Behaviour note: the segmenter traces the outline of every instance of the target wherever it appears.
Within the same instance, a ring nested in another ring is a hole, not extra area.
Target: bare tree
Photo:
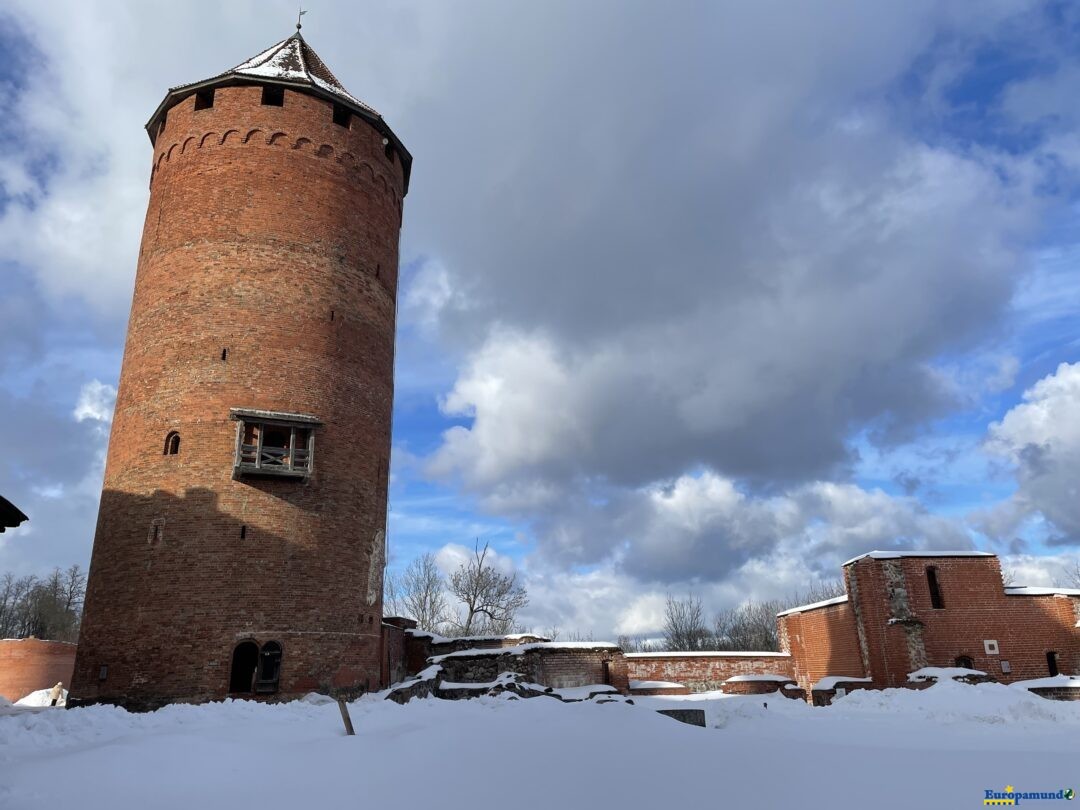
[[[450,577],[449,588],[450,594],[461,603],[460,615],[451,618],[447,624],[452,634],[465,636],[475,634],[506,634],[514,631],[516,614],[529,603],[525,588],[516,581],[516,575],[508,575],[498,572],[488,559],[489,543],[481,549],[477,541],[472,558],[463,564]]]
[[[729,650],[777,651],[779,645],[776,614],[785,607],[782,602],[775,600],[761,602],[750,601],[740,606],[717,613],[714,621],[715,649]]]
[[[664,633],[664,642],[667,649],[678,651],[696,651],[709,649],[711,638],[705,623],[702,603],[696,595],[688,594],[684,599],[676,599],[669,594],[666,601]]]
[[[1067,566],[1064,573],[1066,582],[1069,586],[1076,588],[1080,588],[1080,559],[1073,561],[1071,565]]]
[[[657,644],[652,641],[637,636],[621,635],[617,639],[618,646],[626,653],[654,652],[661,651],[662,645]]]
[[[1006,567],[1002,567],[1001,571],[1003,586],[1008,587],[1014,586],[1016,583],[1016,575],[1014,569]]]
[[[777,613],[790,608],[827,600],[844,595],[846,591],[842,580],[837,579],[814,583],[804,591],[794,593],[786,599],[758,602],[750,601],[739,606],[718,613],[714,621],[714,648],[721,650],[777,651],[779,647],[777,623]]]
[[[86,579],[79,566],[73,566],[66,571],[55,569],[44,579],[28,576],[17,579],[9,573],[0,578],[0,638],[20,638],[32,635],[44,639],[75,641],[78,637]]]
[[[431,632],[440,632],[449,615],[445,581],[437,566],[434,554],[429,552],[413,560],[396,583],[399,588],[399,599],[401,607],[406,614],[416,620],[419,628]]]

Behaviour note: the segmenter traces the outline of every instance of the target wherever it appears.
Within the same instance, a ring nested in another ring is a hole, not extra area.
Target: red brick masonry
[[[625,654],[629,680],[652,681],[666,681],[685,684],[693,692],[719,690],[725,680],[735,675],[772,674],[794,678],[793,660],[789,654],[772,652],[666,652],[662,653],[635,653]]]
[[[51,687],[62,681],[66,690],[70,685],[77,648],[74,643],[27,638],[0,640],[0,695],[14,702],[35,691]]]

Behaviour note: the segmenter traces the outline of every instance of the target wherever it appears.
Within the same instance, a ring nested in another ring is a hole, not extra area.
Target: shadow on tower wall
[[[180,496],[160,490],[145,496],[108,489],[103,491],[72,689],[72,702],[110,702],[137,709],[154,708],[169,702],[199,702],[227,697],[233,649],[242,641],[277,641],[283,648],[278,697],[293,697],[310,691],[349,695],[379,687],[384,666],[381,639],[381,589],[374,604],[367,601],[372,544],[357,542],[329,546],[307,497],[286,482],[255,482],[250,497],[230,495],[230,512],[220,510],[217,491],[193,487]]]

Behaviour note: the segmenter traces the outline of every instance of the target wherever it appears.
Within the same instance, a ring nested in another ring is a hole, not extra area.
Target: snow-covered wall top
[[[459,658],[485,656],[512,655],[520,655],[533,650],[603,649],[619,649],[617,644],[607,642],[538,642],[509,647],[495,648],[475,648],[463,650],[432,657],[428,659],[430,663],[437,664],[449,658]]]
[[[668,658],[701,657],[721,658],[726,657],[781,657],[786,658],[790,657],[790,653],[767,651],[667,651],[659,652],[626,653],[625,658]]]
[[[1004,588],[1007,595],[1028,595],[1032,596],[1045,595],[1076,596],[1080,596],[1080,589],[1074,588],[1050,587],[1024,586],[1012,586]]]
[[[859,555],[844,562],[843,567],[865,558],[876,559],[895,559],[909,557],[921,557],[925,558],[944,557],[996,557],[994,553],[966,550],[959,551],[873,551]]]
[[[791,608],[775,614],[779,617],[811,610],[823,607],[845,603],[849,600],[846,594],[845,595],[817,602]]]

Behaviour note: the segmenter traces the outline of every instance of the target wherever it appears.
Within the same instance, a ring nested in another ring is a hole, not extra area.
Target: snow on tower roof
[[[281,85],[340,103],[370,123],[392,143],[400,155],[404,172],[404,186],[407,193],[411,169],[412,156],[376,110],[349,93],[325,63],[311,47],[299,31],[230,69],[206,79],[172,87],[145,126],[152,143],[156,139],[159,122],[163,121],[166,110],[182,99],[203,88],[226,84],[255,82]]]
[[[941,551],[884,551],[876,550],[859,555],[842,563],[845,566],[865,558],[876,559],[895,559],[908,557],[931,558],[962,557],[996,557],[994,553],[969,550]]]
[[[379,116],[378,112],[349,93],[298,31],[294,34],[233,68],[218,75],[214,79],[233,76],[260,79],[276,79],[295,84],[304,84],[338,97],[342,101],[359,107],[372,115]],[[172,93],[204,82],[198,82],[173,88]]]

